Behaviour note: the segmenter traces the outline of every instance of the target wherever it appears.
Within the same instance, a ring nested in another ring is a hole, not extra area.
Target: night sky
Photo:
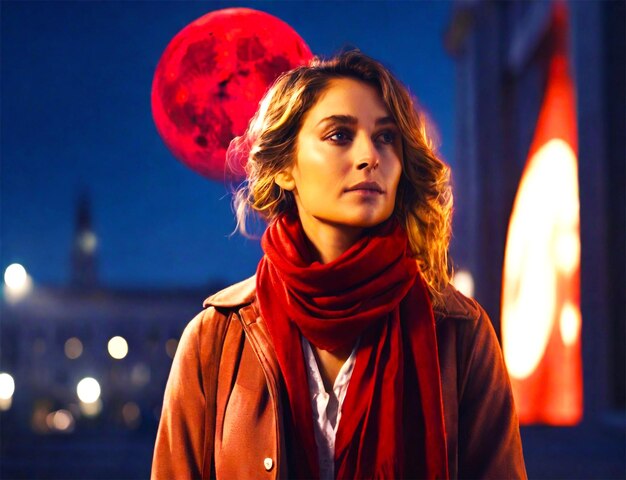
[[[162,52],[175,34],[198,17],[220,8],[243,6],[268,12],[287,22],[302,36],[315,54],[330,55],[345,46],[353,45],[389,66],[419,99],[439,130],[442,157],[451,163],[454,155],[454,64],[443,48],[443,34],[451,16],[451,2],[151,2],[15,2],[1,1],[0,269],[16,261],[24,265],[36,284],[65,284],[70,278],[70,254],[74,230],[76,202],[81,190],[90,193],[93,223],[98,239],[99,278],[104,285],[128,287],[197,287],[213,281],[234,282],[254,273],[261,252],[257,242],[230,235],[234,227],[230,196],[225,186],[201,177],[174,159],[157,133],[151,116],[150,95],[153,74]]]

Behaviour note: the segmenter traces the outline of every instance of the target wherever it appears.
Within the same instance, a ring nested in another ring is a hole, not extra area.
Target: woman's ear
[[[295,181],[290,169],[286,169],[278,173],[275,177],[275,183],[284,190],[289,191],[293,191],[295,188]]]

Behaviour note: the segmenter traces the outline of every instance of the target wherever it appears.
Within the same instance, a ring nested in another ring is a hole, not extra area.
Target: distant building
[[[92,228],[88,201],[84,196],[78,201],[74,242],[71,257],[72,284],[61,287],[35,285],[27,295],[17,301],[5,296],[0,305],[0,370],[9,373],[15,380],[15,392],[9,409],[0,412],[0,476],[4,478],[24,477],[81,478],[82,463],[88,457],[92,464],[89,470],[98,478],[145,477],[149,471],[151,450],[160,413],[165,384],[180,335],[187,322],[201,310],[203,298],[222,287],[217,284],[194,290],[124,290],[105,287],[99,284],[96,272],[96,235]],[[86,377],[96,379],[101,391],[98,401],[90,403],[81,402],[77,393],[77,384]],[[125,453],[115,446],[131,433],[136,436],[128,448],[139,448],[139,454],[127,459]],[[58,448],[73,440],[81,447]],[[37,461],[32,461],[35,449],[39,452]],[[85,458],[77,459],[77,448]],[[101,438],[111,439],[104,446]]]

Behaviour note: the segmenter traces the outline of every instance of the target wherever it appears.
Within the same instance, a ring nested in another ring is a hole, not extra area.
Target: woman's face
[[[353,229],[375,226],[390,217],[394,209],[396,193],[401,174],[402,143],[399,131],[389,111],[375,88],[358,80],[346,78],[333,80],[304,118],[296,143],[296,154],[293,164],[275,179],[280,186],[293,192],[302,224],[314,227],[318,223]]]

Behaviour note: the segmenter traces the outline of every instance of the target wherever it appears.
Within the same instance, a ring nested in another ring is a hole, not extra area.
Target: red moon
[[[194,171],[213,180],[225,181],[224,163],[226,150],[234,137],[243,134],[265,91],[280,74],[306,62],[312,57],[310,49],[298,34],[286,23],[267,13],[245,8],[230,8],[212,12],[199,18],[180,31],[170,42],[159,61],[153,80],[151,99],[153,117],[159,133],[174,156]]]

